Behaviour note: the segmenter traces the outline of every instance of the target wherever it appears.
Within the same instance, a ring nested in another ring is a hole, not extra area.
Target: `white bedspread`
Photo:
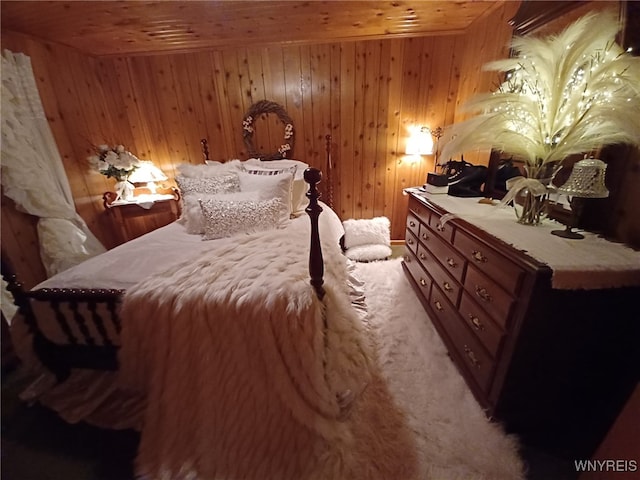
[[[309,241],[309,222],[299,222],[289,228],[236,238],[235,245],[224,244],[202,253],[198,258],[137,284],[126,293],[121,312],[123,323],[120,372],[123,383],[147,398],[136,470],[143,478],[249,478],[265,480],[355,478],[373,478],[366,472],[379,467],[372,463],[371,454],[396,456],[391,465],[396,469],[405,437],[398,433],[379,450],[356,442],[363,430],[386,424],[361,418],[366,414],[360,403],[366,387],[370,396],[380,391],[372,384],[374,358],[372,345],[348,296],[346,261],[336,242],[323,240],[326,295],[321,303],[309,283],[307,249],[290,247]],[[368,402],[368,409],[387,406],[381,395],[380,401]],[[321,215],[320,231],[328,231]]]
[[[233,245],[237,240],[236,236],[210,241],[203,241],[201,235],[188,234],[183,225],[178,222],[175,222],[119,246],[47,279],[34,288],[82,288],[129,289],[140,281],[153,275],[158,274],[174,265],[181,263],[191,258],[197,258],[205,252],[223,245]],[[327,239],[332,238],[337,243],[343,231],[341,222],[334,211],[320,201],[323,211],[320,216],[324,229],[320,233]],[[290,221],[288,228],[295,228],[296,223],[310,223],[308,215],[304,214]],[[308,239],[299,248],[308,249]],[[299,247],[291,244],[292,249]]]

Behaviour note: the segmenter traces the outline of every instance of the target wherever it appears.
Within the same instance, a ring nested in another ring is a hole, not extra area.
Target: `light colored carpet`
[[[357,264],[356,273],[365,283],[366,301],[370,312],[368,324],[379,344],[379,355],[382,371],[395,402],[405,412],[410,429],[414,432],[422,478],[444,480],[516,479],[524,478],[523,463],[519,457],[517,439],[505,435],[499,425],[489,422],[459,373],[447,355],[446,350],[404,274],[400,258],[387,261]]]

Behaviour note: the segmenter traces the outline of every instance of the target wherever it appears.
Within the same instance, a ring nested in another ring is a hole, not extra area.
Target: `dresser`
[[[513,212],[479,204],[477,199],[453,199],[449,196],[421,194],[415,191],[410,194],[407,218],[403,267],[426,312],[467,384],[489,417],[503,424],[509,432],[518,433],[526,442],[569,457],[588,458],[603,437],[638,380],[640,325],[640,257],[630,250],[596,239],[581,248],[605,252],[604,257],[590,266],[591,253],[580,252],[579,244],[552,236],[543,228],[518,225]],[[620,286],[601,288],[595,275],[613,248],[629,257],[612,256],[610,261],[617,264],[608,282],[620,277]],[[524,252],[511,235],[545,257],[544,244],[555,242],[562,253],[551,265]]]

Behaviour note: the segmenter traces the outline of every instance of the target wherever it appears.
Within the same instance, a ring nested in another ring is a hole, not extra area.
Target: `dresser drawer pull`
[[[429,237],[426,233],[422,233],[422,235],[421,236],[423,240],[428,240],[429,238]]]
[[[436,227],[436,230],[440,232],[444,232],[445,228],[445,226],[444,226],[440,223],[438,223]]]
[[[454,259],[448,257],[446,260],[446,262],[450,267],[455,268],[458,266]]]
[[[420,278],[419,282],[421,286],[425,287],[426,285],[427,287],[427,283],[425,279],[424,278]]]
[[[407,239],[407,244],[412,245],[414,244],[414,241],[410,238]]]
[[[445,291],[449,292],[453,290],[453,289],[449,283],[445,281],[443,284],[443,287]]]
[[[471,322],[476,330],[483,331],[484,329],[484,325],[480,322],[479,318],[471,314],[467,314]]]
[[[408,256],[410,255],[405,255],[404,258],[405,263],[410,263],[411,261],[410,257]]]
[[[489,260],[479,251],[473,251],[472,254],[473,259],[477,262],[481,263],[485,263]]]
[[[409,224],[410,227],[415,227],[416,225],[417,224],[413,221],[410,221]]]
[[[420,259],[422,260],[426,260],[426,258],[427,258],[425,254],[421,252],[419,255]]]
[[[444,309],[442,305],[441,302],[440,302],[436,300],[434,303],[435,306],[437,310],[441,311],[445,310]]]
[[[493,299],[486,289],[476,285],[475,290],[476,295],[481,299],[484,301],[489,302]]]
[[[481,363],[476,357],[474,352],[466,345],[464,345],[464,351],[467,356],[471,362],[476,368],[480,368],[481,364]]]

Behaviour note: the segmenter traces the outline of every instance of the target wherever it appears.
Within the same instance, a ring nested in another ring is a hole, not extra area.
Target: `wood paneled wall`
[[[122,144],[142,159],[151,159],[172,178],[179,163],[202,163],[200,138],[208,138],[212,160],[247,159],[242,137],[242,117],[252,103],[266,98],[284,105],[296,128],[293,157],[324,169],[324,136],[332,134],[334,166],[334,207],[342,219],[385,215],[392,219],[392,238],[403,239],[407,200],[401,189],[423,183],[426,173],[433,168],[432,156],[414,163],[403,154],[410,125],[445,126],[459,115],[456,110],[466,97],[489,86],[478,72],[484,62],[506,55],[511,30],[507,23],[519,4],[507,1],[471,26],[468,34],[458,35],[213,51],[170,55],[91,58],[61,46],[3,31],[2,47],[27,54],[31,58],[42,100],[68,175],[78,212],[107,248],[118,243],[101,203],[102,192],[113,188],[113,181],[89,170],[86,159],[98,143]],[[255,144],[265,151],[275,151],[282,142],[283,129],[274,122],[258,120]],[[20,228],[3,223],[2,238],[21,236]]]

